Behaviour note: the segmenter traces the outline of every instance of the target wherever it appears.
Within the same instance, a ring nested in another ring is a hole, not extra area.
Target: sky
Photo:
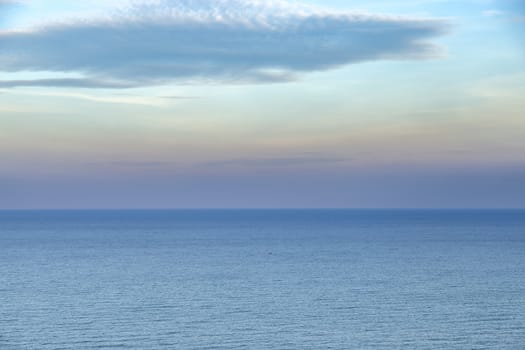
[[[36,0],[0,1],[0,209],[231,208],[525,208],[525,2],[512,0],[355,0],[292,1],[276,0]]]

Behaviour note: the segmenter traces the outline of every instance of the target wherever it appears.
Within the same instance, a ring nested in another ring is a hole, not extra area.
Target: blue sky
[[[307,2],[234,0],[62,1],[0,1],[0,208],[356,207],[525,207],[525,101],[524,5],[512,0],[311,1]]]

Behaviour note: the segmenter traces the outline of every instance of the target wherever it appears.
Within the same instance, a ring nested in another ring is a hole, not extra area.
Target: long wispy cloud
[[[255,158],[233,159],[214,161],[203,163],[202,165],[216,168],[221,167],[229,168],[230,167],[246,167],[250,168],[269,167],[286,167],[306,165],[316,165],[340,163],[347,161],[348,159],[323,156],[304,156],[264,158]]]
[[[71,72],[81,74],[84,78],[66,79],[48,79],[0,81],[0,87],[41,86],[124,88],[193,81],[234,82],[272,82],[289,81],[307,72],[327,70],[353,63],[385,59],[426,59],[440,55],[440,49],[431,40],[446,32],[449,26],[446,21],[433,19],[419,19],[334,11],[293,4],[286,1],[226,0],[151,0],[127,6],[109,16],[79,20],[64,20],[21,30],[0,31],[0,71],[12,73],[22,71]]]

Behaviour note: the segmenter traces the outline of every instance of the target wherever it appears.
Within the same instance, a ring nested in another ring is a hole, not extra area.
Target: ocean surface
[[[0,350],[51,349],[378,349],[474,349],[525,350],[525,211],[291,210],[246,210],[188,211],[0,211]]]

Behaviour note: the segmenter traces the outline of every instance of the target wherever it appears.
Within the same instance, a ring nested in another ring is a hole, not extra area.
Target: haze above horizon
[[[405,1],[350,1],[150,0],[28,1],[0,0],[0,209],[281,208],[525,208],[525,41],[525,6],[517,0]]]

